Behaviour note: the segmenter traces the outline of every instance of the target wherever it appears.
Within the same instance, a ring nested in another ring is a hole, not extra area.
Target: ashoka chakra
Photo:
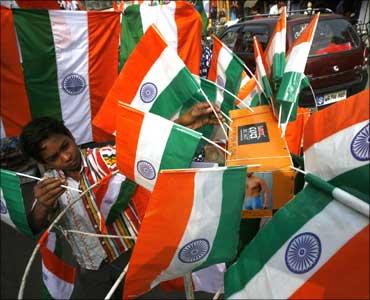
[[[139,173],[140,174],[145,178],[149,180],[153,180],[156,176],[156,172],[155,169],[152,164],[147,161],[143,160],[141,160],[137,162],[137,169]]]
[[[370,136],[369,131],[370,123],[369,123],[359,131],[356,135],[352,141],[351,146],[351,152],[354,158],[360,161],[368,161],[370,158]]]
[[[70,95],[75,95],[79,94],[85,89],[86,85],[85,79],[80,75],[75,73],[73,73],[68,75],[63,79],[62,86],[63,90]]]
[[[149,103],[153,101],[157,95],[158,90],[157,89],[156,85],[150,82],[148,82],[143,84],[140,90],[140,96],[141,100],[145,103]]]
[[[7,209],[3,201],[1,199],[0,202],[0,213],[3,214],[7,214]]]
[[[223,88],[225,87],[225,83],[223,78],[219,75],[217,77],[216,83]]]
[[[188,243],[179,250],[178,256],[179,260],[184,263],[193,263],[198,261],[205,257],[208,253],[210,249],[210,245],[207,239],[197,239]]]
[[[291,272],[298,274],[302,274],[307,272],[313,268],[318,262],[321,255],[321,244],[320,240],[318,236],[314,234],[309,232],[305,232],[298,235],[291,240],[287,248],[285,255],[285,261],[288,268]]]

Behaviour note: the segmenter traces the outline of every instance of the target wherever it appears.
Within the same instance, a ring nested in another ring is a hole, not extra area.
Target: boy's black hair
[[[56,134],[61,134],[69,136],[73,139],[71,132],[65,126],[61,121],[48,117],[42,117],[33,120],[24,127],[20,136],[20,147],[23,152],[27,155],[35,159],[36,161],[43,162],[40,154],[41,152],[41,145],[43,141]]]

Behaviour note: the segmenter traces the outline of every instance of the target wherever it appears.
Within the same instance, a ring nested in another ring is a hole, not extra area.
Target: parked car
[[[368,79],[368,50],[349,21],[340,15],[329,13],[322,13],[320,17],[305,69],[305,74],[309,79],[315,95],[316,102],[311,91],[308,87],[300,93],[299,105],[303,107],[324,107],[329,104],[342,100],[364,89]],[[229,27],[219,38],[242,59],[254,71],[253,35],[256,35],[261,44],[265,48],[274,29],[278,16],[259,17],[244,21]],[[294,14],[287,17],[287,50],[293,43],[310,21],[311,16]]]

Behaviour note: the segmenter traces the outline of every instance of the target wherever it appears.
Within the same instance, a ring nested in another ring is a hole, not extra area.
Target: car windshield
[[[263,49],[267,46],[269,35],[269,31],[267,26],[259,25],[253,25],[245,27],[238,33],[237,39],[241,42],[237,42],[234,50],[237,52],[241,52],[241,53],[245,52],[253,54],[253,36],[256,36],[259,42],[260,42]]]
[[[234,26],[235,27],[230,27],[227,31],[222,37],[222,42],[226,45],[231,49],[233,49],[237,38],[237,32],[240,27]]]
[[[334,19],[330,20],[323,20],[319,21],[312,44],[310,51],[309,56],[323,55],[335,52],[339,52],[346,51],[350,50],[359,46],[359,41],[350,23],[344,20],[340,19]],[[294,40],[298,38],[304,29],[307,25],[307,23],[293,25],[292,32]]]

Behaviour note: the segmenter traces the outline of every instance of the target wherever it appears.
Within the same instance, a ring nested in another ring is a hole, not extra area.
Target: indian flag
[[[309,172],[319,176],[335,185],[340,187],[360,197],[369,199],[369,170],[370,148],[369,139],[370,135],[369,120],[369,88],[349,98],[342,102],[338,102],[331,106],[312,115],[306,125],[304,133],[304,151],[305,169]]]
[[[310,184],[285,206],[278,211],[267,225],[258,233],[254,239],[242,252],[237,262],[228,269],[225,276],[225,295],[227,299],[285,299],[289,298],[298,299],[366,299],[369,294],[369,204],[324,182],[320,179],[305,177]],[[362,207],[361,213],[353,208],[358,206]]]
[[[229,48],[220,41],[217,37],[213,36],[213,52],[208,75],[208,79],[216,83],[223,88],[226,89],[233,94],[237,94],[239,90],[242,78],[242,74],[244,67],[240,60]],[[211,97],[215,99],[215,103],[221,108],[221,110],[228,113],[230,110],[234,109],[234,97],[219,88],[215,87],[214,86]]]
[[[314,15],[308,25],[301,34],[294,42],[291,48],[287,54],[286,63],[282,80],[277,93],[276,97],[279,108],[279,120],[283,125],[283,134],[285,131],[287,122],[295,120],[298,102],[297,102],[300,91],[304,88],[307,83],[307,79],[305,76],[304,71],[314,35],[319,17],[320,13]]]
[[[61,254],[61,246],[58,242],[57,237],[55,233],[46,231],[40,239],[39,243],[40,245],[40,251],[42,259],[42,274],[43,282],[50,296],[54,299],[70,299],[73,291],[76,274],[76,269],[70,266],[59,257]]]
[[[195,0],[194,3],[195,6],[197,10],[201,16],[202,20],[203,35],[207,35],[208,19],[209,19],[210,9],[209,5],[210,5],[209,0]]]
[[[130,56],[108,94],[99,112],[94,120],[94,125],[104,130],[109,133],[114,133],[116,129],[116,121],[115,117],[117,110],[117,103],[119,100],[129,104],[133,107],[146,112],[150,112],[161,116],[165,118],[170,119],[179,111],[181,106],[199,91],[200,87],[176,52],[167,44],[158,31],[155,26],[150,26],[145,33],[135,49]]]
[[[62,120],[75,137],[78,144],[82,144],[93,141],[106,140],[107,136],[92,127],[92,118],[94,117],[117,75],[118,48],[119,34],[119,14],[112,12],[97,12],[50,10],[23,10],[19,9],[13,11],[14,22],[19,43],[28,101],[24,99],[16,105],[10,99],[16,99],[17,92],[12,90],[7,93],[15,93],[2,106],[13,113],[13,119],[18,119],[18,112],[20,108],[23,112],[29,110],[32,118],[48,116]],[[3,88],[12,87],[12,78],[9,77]],[[13,62],[18,58],[18,51],[13,52]]]
[[[235,105],[239,108],[246,108],[247,106],[254,107],[259,105],[260,103],[260,99],[259,92],[256,81],[254,77],[249,77],[243,70],[242,77],[241,86],[237,95],[242,101],[241,101],[237,99],[235,101]]]
[[[148,28],[153,24],[157,27],[164,37],[169,46],[173,48],[184,62],[191,73],[199,75],[199,69],[202,49],[201,48],[202,22],[201,17],[192,4],[186,1],[168,1],[159,5],[151,5],[149,1],[145,1],[140,5],[133,5],[127,8],[122,18],[121,33],[121,44],[120,65],[123,66],[126,62],[139,41]]]
[[[161,282],[176,278],[197,269],[202,269],[210,265],[222,262],[230,262],[237,253],[238,235],[241,216],[241,212],[245,189],[246,175],[246,167],[228,168],[224,167],[209,169],[197,169],[162,171],[150,199],[130,261],[125,283],[124,299],[136,297],[146,292]]]
[[[33,233],[28,223],[24,203],[19,177],[14,172],[2,169],[0,169],[1,182],[0,183],[0,203],[1,205],[0,210],[1,216],[1,220],[17,230],[29,236],[33,236]]]
[[[277,22],[274,30],[271,36],[267,45],[264,54],[266,71],[268,78],[271,80],[269,81],[274,83],[274,86],[278,85],[283,75],[285,64],[286,40],[286,7],[284,6]]]
[[[202,135],[195,131],[177,124],[151,113],[145,113],[135,109],[124,103],[118,105],[117,110],[117,134],[116,138],[117,156],[117,163],[119,170],[129,178],[150,191],[152,191],[158,176],[159,170],[164,169],[187,168],[189,167]]]
[[[260,85],[263,89],[263,93],[266,97],[271,98],[272,96],[272,90],[271,88],[269,79],[266,73],[265,66],[266,63],[264,62],[263,53],[263,49],[256,36],[254,36],[253,39],[254,53],[256,65],[256,76],[258,81]]]

